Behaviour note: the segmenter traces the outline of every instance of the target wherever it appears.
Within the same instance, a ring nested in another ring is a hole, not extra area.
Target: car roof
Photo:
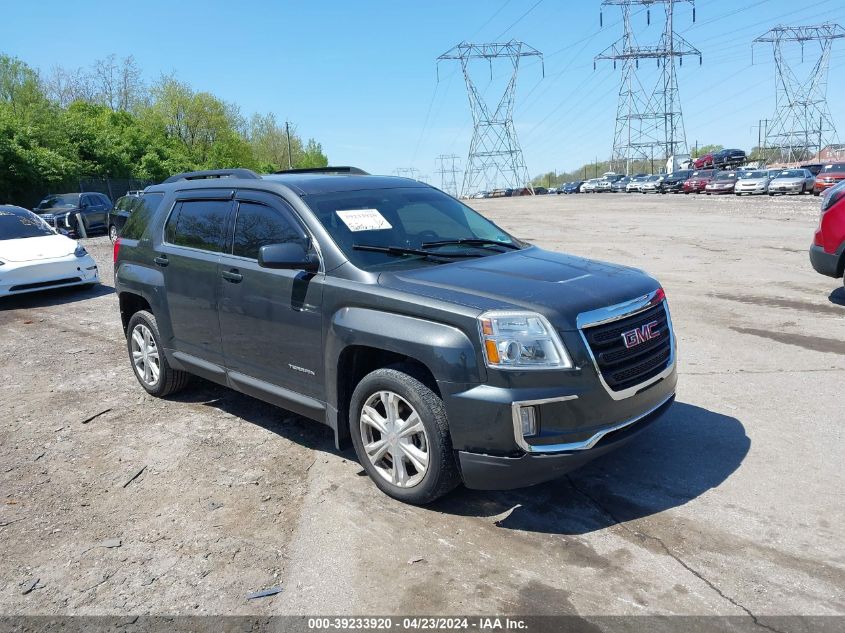
[[[0,211],[11,213],[18,215],[29,214],[32,212],[27,209],[14,205],[0,205]]]
[[[426,184],[412,179],[394,176],[383,176],[352,174],[307,173],[284,173],[280,174],[263,174],[253,178],[230,177],[208,178],[193,180],[179,180],[152,185],[144,191],[149,192],[156,191],[222,188],[274,189],[273,184],[283,185],[304,196],[311,194],[378,189],[405,188],[431,188]]]

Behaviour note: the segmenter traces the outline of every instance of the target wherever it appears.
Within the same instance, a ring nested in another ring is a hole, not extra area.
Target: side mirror
[[[312,258],[306,250],[305,244],[298,242],[290,242],[279,244],[265,245],[260,248],[258,256],[258,263],[261,267],[273,269],[281,269],[302,270],[310,272],[316,272],[319,266],[316,258]]]

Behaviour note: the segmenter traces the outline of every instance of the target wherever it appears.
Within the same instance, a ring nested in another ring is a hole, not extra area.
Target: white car
[[[598,182],[602,179],[594,178],[590,179],[581,186],[580,191],[582,193],[593,193],[597,191]]]
[[[59,234],[37,215],[21,207],[2,205],[0,209],[0,297],[26,293],[53,288],[75,286],[89,286],[100,282],[97,264],[81,244],[63,235]]]

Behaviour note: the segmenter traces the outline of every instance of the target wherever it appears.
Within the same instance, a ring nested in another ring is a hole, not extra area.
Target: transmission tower
[[[673,30],[675,4],[683,2],[692,5],[693,22],[695,18],[694,0],[603,0],[601,7],[616,5],[621,8],[623,21],[623,37],[594,58],[594,67],[598,60],[612,60],[615,69],[618,61],[622,63],[622,78],[620,86],[615,128],[612,161],[617,164],[624,164],[626,173],[630,173],[632,161],[652,159],[656,156],[665,158],[688,152],[677,83],[675,59],[682,65],[684,56],[698,56],[701,64],[701,53]],[[632,7],[646,7],[648,25],[651,21],[651,10],[654,5],[663,5],[665,12],[665,24],[658,43],[650,45],[638,45],[631,23]],[[652,83],[640,69],[640,59],[655,59],[659,70],[656,83]],[[600,25],[604,17],[600,12]]]
[[[456,155],[441,155],[436,158],[438,165],[436,172],[441,175],[441,190],[454,197],[458,197],[457,184],[457,174],[461,171],[456,162],[460,158]]]
[[[779,150],[781,161],[789,163],[806,160],[836,140],[836,131],[827,102],[827,85],[829,62],[833,40],[845,37],[845,30],[837,24],[823,24],[816,26],[792,27],[788,26],[777,26],[754,40],[752,44],[765,43],[772,43],[776,68],[776,111],[765,137],[766,148]],[[810,73],[796,71],[796,63],[790,63],[785,56],[786,51],[795,49],[794,43],[800,44],[802,65],[807,44],[818,43],[817,59]]]
[[[413,167],[409,168],[397,168],[394,173],[398,176],[403,177],[409,178],[415,180],[420,180],[419,170]]]
[[[441,61],[454,60],[460,61],[467,90],[474,128],[461,190],[461,194],[469,194],[483,187],[491,189],[501,181],[504,186],[516,188],[527,186],[533,192],[513,121],[515,90],[520,61],[524,57],[539,57],[542,65],[542,53],[522,42],[513,40],[506,43],[473,44],[462,42],[437,58],[439,77],[439,65]],[[507,60],[512,66],[511,75],[494,107],[482,95],[473,79],[470,66],[473,60],[486,60],[490,68],[490,81],[493,82],[493,60]]]

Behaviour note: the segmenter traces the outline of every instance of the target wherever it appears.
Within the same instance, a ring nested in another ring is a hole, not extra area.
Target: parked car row
[[[82,237],[98,233],[107,233],[112,241],[116,240],[142,191],[129,191],[114,204],[105,194],[94,192],[52,194],[46,195],[32,211],[57,232],[74,237]]]
[[[807,165],[799,168],[753,169],[748,168],[732,169],[688,169],[660,175],[638,174],[627,176],[608,174],[601,178],[566,183],[557,189],[556,193],[561,194],[610,192],[615,193],[704,193],[708,195],[730,194],[741,195],[767,194],[772,196],[776,195],[812,193],[817,196],[826,189],[845,179],[845,163],[833,163],[824,165]]]

